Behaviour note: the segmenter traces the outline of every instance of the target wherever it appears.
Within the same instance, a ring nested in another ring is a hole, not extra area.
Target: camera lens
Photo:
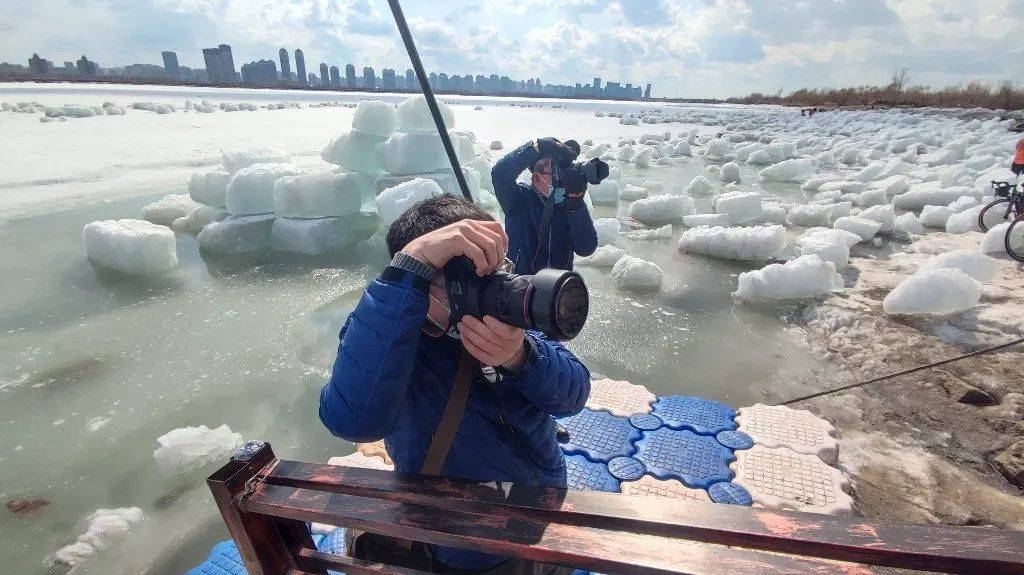
[[[534,275],[520,275],[500,272],[481,278],[475,276],[475,268],[469,258],[459,257],[452,260],[444,269],[451,313],[450,322],[454,325],[465,315],[481,318],[487,314],[504,323],[530,330],[538,330],[555,340],[570,340],[580,333],[585,323],[589,309],[589,294],[582,277],[575,272],[553,269],[544,269]]]
[[[533,275],[529,306],[531,319],[536,328],[553,338],[559,340],[569,340],[579,334],[585,324],[589,309],[589,294],[581,276],[575,272],[551,269],[545,269]]]

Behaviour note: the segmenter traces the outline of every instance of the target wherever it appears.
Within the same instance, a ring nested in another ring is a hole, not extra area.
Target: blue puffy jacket
[[[408,282],[394,282],[378,279],[370,283],[355,310],[349,316],[340,333],[340,345],[331,377],[321,392],[319,413],[323,424],[335,435],[356,443],[383,439],[398,472],[418,473],[449,396],[462,344],[452,337],[432,338],[420,333],[428,307],[428,296]],[[566,466],[555,436],[555,418],[575,414],[583,408],[590,391],[589,372],[575,356],[562,345],[535,332],[527,332],[528,355],[520,372],[491,381],[477,368],[466,409],[441,474],[447,477],[565,487]],[[489,568],[502,559],[492,555],[435,547],[434,554],[441,562],[462,569]]]
[[[517,274],[532,274],[542,268],[573,269],[574,253],[584,257],[592,254],[598,246],[597,234],[590,213],[585,205],[570,214],[564,203],[555,207],[551,218],[549,240],[545,246],[538,246],[541,221],[545,200],[532,187],[517,182],[518,176],[536,162],[540,156],[533,143],[529,142],[512,151],[496,163],[491,172],[492,181],[495,193],[505,215],[505,227],[509,240],[508,258],[515,264]]]

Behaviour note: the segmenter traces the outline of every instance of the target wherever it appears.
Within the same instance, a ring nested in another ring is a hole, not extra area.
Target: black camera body
[[[553,339],[561,341],[572,339],[583,329],[589,310],[589,294],[582,278],[577,272],[553,269],[544,269],[533,275],[522,275],[500,272],[482,277],[477,276],[475,264],[468,258],[461,256],[452,259],[443,269],[450,308],[450,325],[455,325],[466,315],[478,318],[489,315],[504,323],[525,329],[539,331]]]
[[[598,184],[609,176],[609,165],[598,158],[594,158],[588,161],[568,162],[556,165],[555,183],[561,183],[568,193],[576,193],[581,194],[586,191],[588,184]]]

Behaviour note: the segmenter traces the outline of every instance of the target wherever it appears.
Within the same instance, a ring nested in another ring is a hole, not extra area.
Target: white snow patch
[[[291,163],[259,163],[250,165],[239,170],[234,174],[227,187],[225,196],[227,209],[232,215],[251,215],[269,213],[274,211],[274,190],[276,181],[284,177],[298,175],[302,173],[301,169]]]
[[[226,424],[212,429],[205,426],[177,428],[157,438],[158,448],[153,452],[153,456],[162,472],[167,473],[185,473],[199,469],[209,464],[222,461],[234,451],[243,441],[242,434],[234,433]]]
[[[577,265],[599,267],[613,267],[619,259],[626,255],[626,251],[613,245],[602,245],[596,249],[594,253],[586,257],[577,258],[575,261]]]
[[[78,537],[77,541],[58,550],[54,555],[54,559],[58,562],[73,568],[81,564],[84,560],[98,552],[109,548],[114,538],[126,535],[130,530],[130,524],[143,520],[143,514],[141,508],[135,507],[110,509],[98,509],[87,517],[88,525],[86,531]]]
[[[175,247],[175,235],[169,228],[143,220],[124,219],[95,221],[85,225],[82,232],[88,258],[97,265],[129,275],[143,275],[160,273],[176,267],[178,263]]]
[[[432,197],[443,195],[442,189],[434,180],[422,178],[416,178],[385,190],[376,197],[376,205],[385,227],[389,226],[409,208],[419,202]]]
[[[628,255],[624,255],[614,264],[611,274],[618,288],[632,290],[659,290],[662,283],[662,269],[654,263]]]
[[[787,247],[787,234],[785,228],[779,224],[770,226],[734,227],[697,227],[688,229],[681,234],[678,246],[680,251],[705,255],[726,259],[749,261],[760,261],[772,259]]]
[[[927,271],[941,269],[958,269],[978,281],[984,283],[991,281],[995,276],[998,270],[998,264],[996,260],[977,251],[963,250],[956,250],[934,256],[923,263],[918,271]]]
[[[886,296],[883,302],[883,309],[886,313],[903,315],[922,314],[944,315],[966,310],[978,305],[982,294],[982,288],[980,283],[959,269],[942,268],[917,272],[905,280]]]
[[[745,300],[780,300],[806,298],[842,289],[844,285],[842,278],[837,273],[833,263],[822,260],[818,255],[811,254],[798,257],[783,264],[770,264],[761,269],[740,274],[737,291],[732,294],[736,297]]]
[[[688,196],[661,194],[638,200],[631,204],[628,211],[629,216],[646,225],[652,226],[680,220],[684,216],[693,212],[694,206],[694,200]]]
[[[345,215],[358,212],[361,206],[364,183],[364,178],[354,173],[321,172],[317,173],[282,177],[274,183],[273,210],[279,217],[302,218],[313,218]]]
[[[246,167],[260,163],[289,163],[293,160],[289,153],[274,148],[257,146],[244,148],[226,150],[222,151],[223,163],[224,169],[232,174]]]

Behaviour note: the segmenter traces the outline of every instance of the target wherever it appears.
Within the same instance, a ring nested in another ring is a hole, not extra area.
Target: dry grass
[[[1024,109],[1024,90],[1011,81],[1005,81],[996,86],[978,81],[934,90],[926,86],[913,86],[905,88],[898,81],[898,75],[894,75],[894,82],[886,86],[863,86],[838,89],[801,89],[786,95],[770,95],[754,93],[744,97],[727,99],[731,103],[754,104],[775,104],[808,107],[890,107],[894,106],[909,107],[982,108],[1013,110]]]

